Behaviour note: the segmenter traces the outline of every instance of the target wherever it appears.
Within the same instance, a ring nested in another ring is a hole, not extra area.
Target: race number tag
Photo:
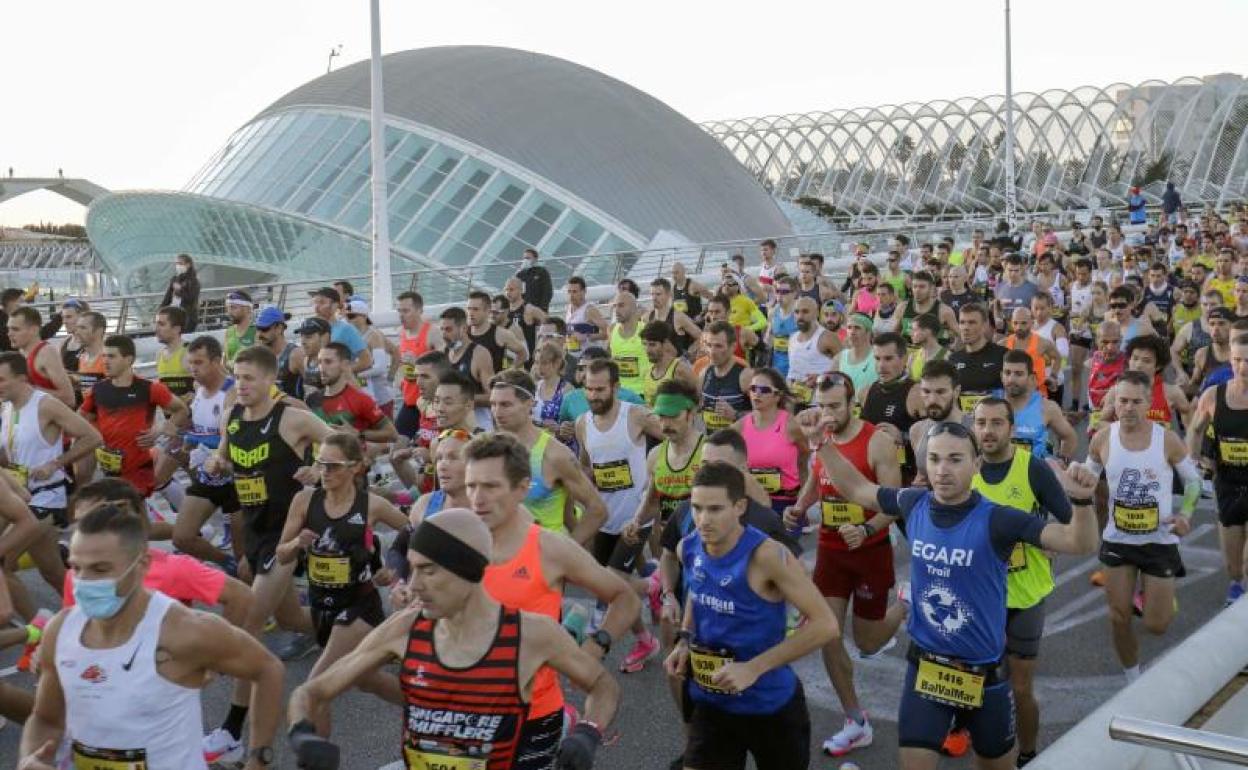
[[[777,337],[773,338],[773,350],[776,352],[786,352],[789,350],[790,342],[790,338],[786,336],[787,337]]]
[[[267,485],[264,476],[235,476],[235,486],[240,505],[252,507],[261,506],[268,502]]]
[[[729,427],[732,423],[732,419],[720,416],[717,412],[711,409],[705,409],[702,413],[705,426],[708,432],[709,432]]]
[[[25,466],[15,465],[2,469],[11,476],[18,485],[24,488],[28,486],[29,478],[29,469]]]
[[[838,498],[826,497],[821,500],[822,523],[824,527],[835,528],[844,525],[854,526],[863,524],[865,520],[864,510],[861,506]]]
[[[404,756],[408,770],[487,770],[488,764],[488,757],[457,756],[429,751],[420,751],[404,746]]]
[[[914,689],[922,697],[936,702],[961,708],[977,708],[982,707],[985,677],[981,674],[964,670],[953,665],[948,665],[926,658],[919,658]]]
[[[581,350],[581,343],[579,339],[574,336],[569,335],[565,340],[565,349],[570,352],[575,352]]]
[[[350,585],[350,575],[351,571],[350,558],[346,556],[309,553],[307,561],[308,575],[309,582],[321,587],[332,588],[341,588]]]
[[[1248,440],[1236,438],[1223,438],[1218,442],[1221,462],[1226,465],[1244,466],[1248,464]]]
[[[106,447],[97,447],[95,450],[95,456],[98,465],[102,472],[111,475],[117,475],[121,474],[123,453],[119,450],[113,449]]]
[[[594,482],[599,491],[606,492],[625,490],[633,487],[633,481],[628,460],[620,460],[592,465]]]
[[[635,378],[640,376],[640,366],[637,357],[628,356],[615,359],[619,370],[619,376],[622,378]]]
[[[751,468],[750,472],[768,494],[773,494],[781,490],[781,474],[779,468]]]
[[[959,395],[959,404],[962,411],[966,413],[972,412],[979,402],[985,398],[987,394],[977,393],[964,393]]]
[[[673,303],[673,307],[678,311],[682,313],[688,313],[688,302],[684,299],[676,299]]]
[[[800,404],[811,403],[812,389],[802,381],[789,381],[789,388],[795,400]]]
[[[414,364],[404,363],[401,368],[403,379],[410,382],[414,382],[417,378],[416,373],[416,368]]]
[[[146,749],[110,749],[91,747],[74,740],[72,747],[72,770],[147,770]]]
[[[718,650],[697,646],[690,646],[690,662],[694,683],[706,691],[721,694],[733,694],[713,683],[713,678],[724,666],[735,661],[735,657],[730,651],[722,649]]]
[[[903,466],[906,464],[907,460],[906,446],[902,444],[897,446],[896,451],[898,463]]]
[[[1028,560],[1026,546],[1023,542],[1017,542],[1010,555],[1007,567],[1008,572],[1012,573],[1022,571],[1026,569],[1028,565]]]
[[[1160,521],[1158,504],[1126,504],[1117,500],[1113,500],[1113,516],[1116,529],[1125,534],[1148,534],[1158,530]]]

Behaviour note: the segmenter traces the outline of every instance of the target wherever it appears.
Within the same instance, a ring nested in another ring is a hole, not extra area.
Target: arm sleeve
[[[1025,542],[1041,548],[1040,535],[1047,523],[1041,518],[1007,506],[994,505],[990,513],[989,533],[993,548],[999,558],[1003,561],[1008,559],[1016,542]]]
[[[928,494],[928,490],[920,488],[910,488],[902,489],[886,487],[880,487],[877,493],[877,500],[880,512],[891,517],[905,520],[913,507],[924,495]]]
[[[1043,460],[1038,459],[1033,456],[1030,460],[1028,471],[1030,486],[1044,513],[1050,514],[1062,524],[1070,523],[1072,515],[1072,505],[1053,469]]]

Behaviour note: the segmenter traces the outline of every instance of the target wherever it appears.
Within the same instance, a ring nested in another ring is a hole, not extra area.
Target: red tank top
[[[484,586],[492,598],[503,605],[550,617],[557,622],[561,621],[562,609],[562,592],[551,589],[544,577],[541,565],[540,541],[542,528],[533,523],[523,545],[513,558],[506,562],[488,566],[484,578]],[[537,719],[563,708],[563,696],[553,669],[542,668],[534,678],[531,707],[532,718]]]
[[[1160,375],[1154,377],[1152,400],[1147,416],[1152,421],[1167,427],[1171,425],[1172,419],[1172,411],[1165,394],[1165,385]]]
[[[1089,381],[1088,386],[1090,403],[1097,410],[1102,408],[1104,396],[1113,385],[1117,382],[1125,368],[1126,356],[1120,354],[1114,361],[1106,363],[1098,350],[1094,355],[1089,373]]]
[[[415,437],[416,445],[427,449],[439,433],[437,418],[431,403],[427,403],[424,409],[419,410],[419,416],[418,430]],[[423,494],[433,491],[436,485],[435,461],[432,455],[422,470],[419,486],[419,491]]]
[[[414,768],[476,768],[482,759],[487,770],[511,770],[516,756],[521,730],[528,717],[529,707],[523,700],[522,684],[519,680],[520,611],[500,606],[497,634],[489,650],[475,663],[465,668],[448,668],[440,662],[434,638],[435,620],[421,616],[412,624],[400,678],[405,704],[403,738],[404,766]]]
[[[37,370],[35,363],[37,357],[39,353],[49,343],[45,340],[39,342],[26,357],[28,376],[28,380],[31,385],[42,390],[53,392],[55,391],[55,384],[43,374]]]
[[[875,515],[876,511],[866,510],[845,500],[828,478],[820,459],[816,456],[812,472],[818,476],[820,490],[820,508],[823,524],[820,528],[818,547],[825,550],[847,550],[847,546],[837,530],[843,524],[863,524]],[[870,481],[875,482],[877,478],[869,461],[868,449],[871,438],[876,430],[874,425],[864,420],[858,434],[848,442],[836,444],[843,457]],[[884,529],[867,539],[863,545],[873,544],[889,538],[888,530]]]
[[[429,350],[428,337],[432,324],[424,321],[417,334],[409,336],[405,329],[400,328],[400,340],[399,349],[401,357],[417,358]],[[414,364],[403,363],[400,368],[402,375],[402,387],[403,403],[407,406],[415,406],[420,396],[420,389],[416,382]]]

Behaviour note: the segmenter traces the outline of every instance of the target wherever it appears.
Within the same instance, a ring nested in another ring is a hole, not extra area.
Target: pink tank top
[[[795,497],[800,485],[798,470],[799,450],[788,438],[787,426],[790,416],[787,411],[779,410],[771,426],[763,430],[756,429],[753,412],[744,418],[742,433],[748,448],[748,465],[751,473],[769,494],[775,497]]]

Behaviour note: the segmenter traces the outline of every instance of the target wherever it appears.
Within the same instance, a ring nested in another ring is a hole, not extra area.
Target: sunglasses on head
[[[455,439],[463,441],[469,441],[473,437],[466,431],[459,428],[453,428],[441,431],[437,436],[438,440]]]
[[[962,424],[958,422],[946,422],[942,421],[934,424],[927,432],[926,437],[928,440],[936,436],[947,433],[956,437],[969,439],[976,454],[979,453],[978,441],[972,432]]]

